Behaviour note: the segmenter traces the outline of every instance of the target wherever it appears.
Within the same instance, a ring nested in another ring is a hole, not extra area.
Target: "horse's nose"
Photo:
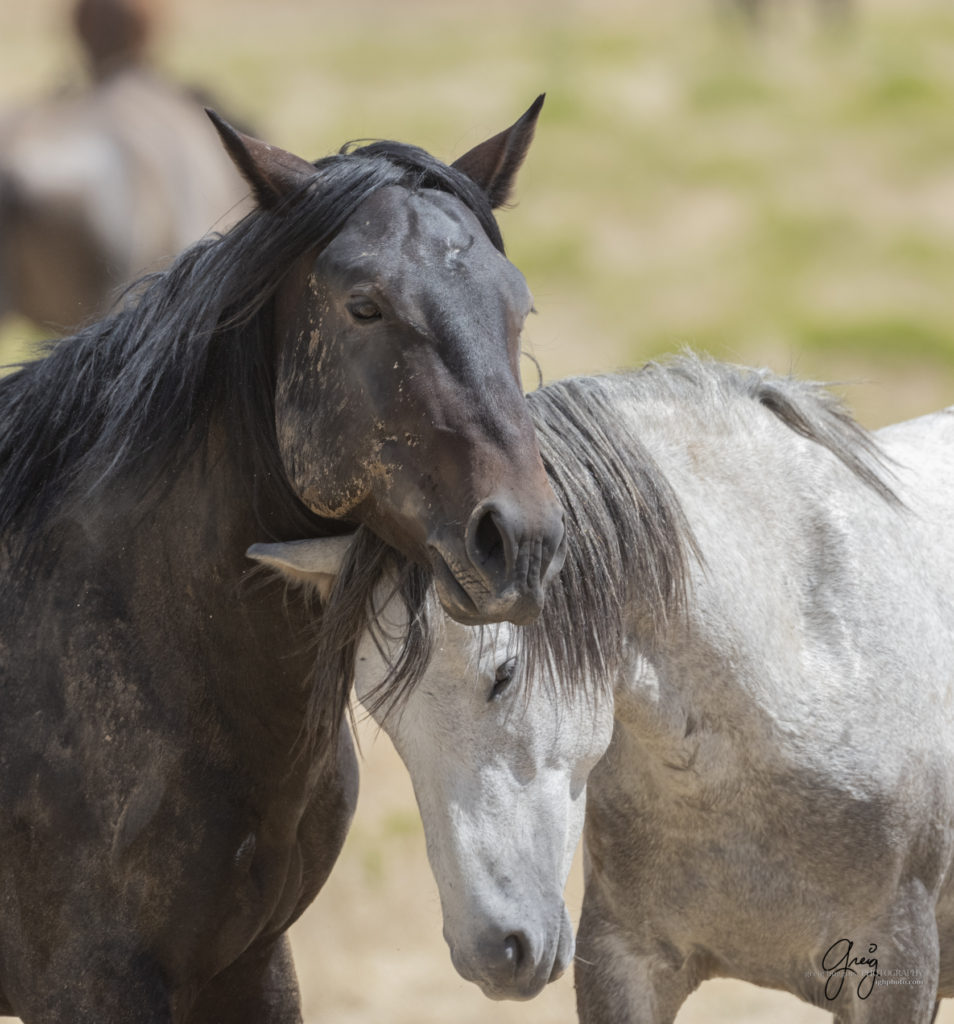
[[[548,921],[495,921],[480,928],[481,915],[471,913],[461,931],[449,929],[446,918],[444,932],[455,968],[464,978],[477,984],[486,996],[493,999],[525,1000],[533,998],[550,982],[559,977],[572,962],[575,944],[572,925],[565,906],[560,902],[561,912]],[[544,905],[549,906],[551,901],[544,897]]]
[[[516,504],[499,499],[490,499],[477,506],[469,518],[465,533],[465,550],[472,567],[481,579],[490,595],[509,605],[507,619],[518,624],[526,624],[536,618],[543,606],[546,588],[563,564],[566,540],[563,511],[556,505],[530,516]]]
[[[549,972],[541,973],[540,966],[533,959],[530,939],[524,931],[512,931],[494,930],[484,936],[475,961],[468,969],[458,965],[458,969],[465,977],[469,977],[477,983],[488,997],[498,999],[528,999],[537,993],[549,979]]]

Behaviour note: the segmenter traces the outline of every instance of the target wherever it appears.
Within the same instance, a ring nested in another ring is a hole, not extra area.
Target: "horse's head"
[[[540,105],[539,100],[515,125],[469,152],[450,168],[411,148],[380,144],[359,152],[399,167],[401,172],[362,198],[330,241],[291,274],[277,300],[277,318],[280,341],[276,409],[279,444],[289,477],[300,498],[318,515],[363,522],[409,557],[432,566],[444,609],[460,622],[530,621],[541,611],[547,585],[562,565],[565,541],[563,515],[544,472],[519,376],[520,331],[533,303],[523,276],[503,255],[490,208],[505,202],[530,142]],[[315,166],[226,129],[225,139],[263,204],[279,204],[297,189],[323,187]]]
[[[393,741],[411,775],[424,826],[428,854],[440,893],[446,937],[456,969],[493,998],[528,999],[563,972],[573,959],[574,937],[562,893],[583,825],[587,776],[608,746],[613,731],[613,701],[538,683],[530,688],[517,654],[517,630],[508,623],[484,628],[465,627],[446,618],[430,664],[417,686],[395,708],[377,707],[375,689],[388,674],[389,638],[405,634],[407,611],[386,584],[378,590],[377,639],[366,636],[358,648],[355,691]],[[298,582],[308,582],[322,590],[329,587],[347,550],[347,538],[253,546],[249,554]]]

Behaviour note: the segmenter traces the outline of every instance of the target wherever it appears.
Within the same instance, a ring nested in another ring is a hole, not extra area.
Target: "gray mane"
[[[522,631],[528,672],[537,677],[574,686],[610,687],[622,655],[631,615],[638,605],[648,618],[648,633],[655,636],[687,602],[690,561],[699,551],[675,493],[639,437],[621,434],[618,393],[633,377],[576,377],[555,383],[528,395],[542,457],[552,485],[565,511],[568,537],[567,556],[558,581],[550,588],[540,620]]]
[[[527,395],[543,460],[557,496],[567,513],[568,553],[559,578],[550,588],[540,620],[521,631],[526,672],[556,687],[588,687],[595,695],[609,690],[622,663],[634,615],[638,617],[640,634],[649,645],[680,617],[689,599],[691,562],[702,557],[676,494],[640,438],[624,425],[623,409],[684,411],[685,429],[739,412],[743,417],[764,408],[794,433],[828,450],[861,482],[890,504],[901,505],[886,479],[887,466],[874,438],[852,418],[838,399],[822,385],[686,355],[661,364],[651,363],[632,373],[566,379]],[[379,705],[396,705],[415,683],[430,657],[430,640],[425,609],[427,588],[423,575],[411,591],[416,595],[404,664],[395,669],[379,690]],[[405,566],[401,586],[423,570]]]

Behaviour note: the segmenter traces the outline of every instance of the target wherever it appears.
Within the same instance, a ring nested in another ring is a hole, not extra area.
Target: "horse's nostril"
[[[525,955],[523,945],[519,936],[515,934],[510,934],[504,939],[505,961],[508,962],[514,971],[518,969]]]
[[[480,518],[473,535],[474,545],[474,553],[483,565],[492,564],[496,562],[503,562],[505,558],[505,544],[501,533],[497,525],[496,516],[493,509],[487,509]]]
[[[506,513],[497,503],[487,502],[475,509],[468,523],[466,534],[466,548],[469,559],[475,568],[490,581],[505,579],[512,573],[516,554],[516,545]]]
[[[498,497],[481,503],[472,512],[465,529],[465,550],[471,576],[488,594],[511,602],[506,617],[514,623],[524,624],[536,618],[542,608],[546,587],[562,566],[565,554],[566,536],[563,510],[557,507],[554,514],[541,517],[533,510],[523,509],[514,501]]]

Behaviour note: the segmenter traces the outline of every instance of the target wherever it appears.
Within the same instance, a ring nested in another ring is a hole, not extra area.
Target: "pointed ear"
[[[308,539],[279,543],[256,543],[246,550],[247,557],[277,570],[290,582],[311,586],[318,591],[323,601],[326,602],[354,539],[353,535]]]
[[[239,171],[251,186],[259,207],[270,209],[276,206],[290,194],[300,188],[315,175],[315,167],[305,159],[239,132],[208,107],[206,112],[217,130],[228,153]]]
[[[516,174],[524,160],[534,135],[536,123],[546,95],[541,94],[519,120],[509,128],[475,147],[455,161],[452,166],[467,175],[487,193],[493,208],[497,208],[507,203],[511,197]]]

